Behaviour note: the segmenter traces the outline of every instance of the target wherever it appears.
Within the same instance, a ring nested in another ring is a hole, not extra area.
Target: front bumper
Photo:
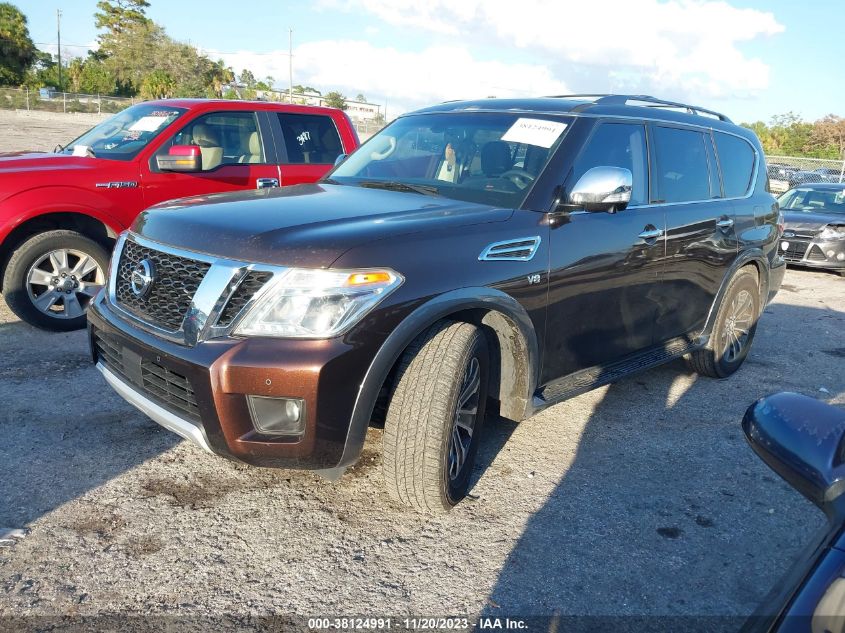
[[[91,305],[88,313],[89,340],[94,360],[110,385],[129,402],[159,424],[217,455],[259,466],[328,470],[347,466],[358,457],[345,450],[351,420],[368,366],[382,342],[377,334],[364,332],[353,340],[291,340],[267,338],[216,338],[188,347],[158,338],[122,320],[101,294]],[[255,429],[247,402],[247,395],[298,398],[305,400],[305,434],[294,437],[264,435]]]
[[[789,264],[807,267],[840,270],[845,269],[845,240],[834,240],[822,241],[810,236],[797,234],[792,237],[783,237],[779,244],[779,252]],[[787,231],[791,230],[787,225]]]

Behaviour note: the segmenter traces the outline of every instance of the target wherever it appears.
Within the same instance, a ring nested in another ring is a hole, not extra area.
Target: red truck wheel
[[[24,321],[35,326],[54,331],[69,331],[85,327],[88,304],[106,283],[106,272],[108,265],[108,254],[104,248],[94,241],[76,232],[67,230],[56,230],[35,235],[21,244],[12,254],[5,272],[3,288],[4,297],[11,310]]]

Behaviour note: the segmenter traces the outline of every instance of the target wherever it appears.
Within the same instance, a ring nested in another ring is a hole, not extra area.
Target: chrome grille
[[[252,297],[263,288],[266,283],[273,277],[273,273],[257,271],[251,271],[241,282],[236,290],[232,295],[221,314],[218,320],[217,325],[225,327],[231,325],[234,320],[243,309]]]
[[[183,257],[144,246],[127,239],[119,259],[115,288],[116,300],[120,307],[129,311],[152,325],[175,332],[179,330],[190,306],[195,293],[210,267],[209,263]],[[144,259],[151,261],[154,268],[154,281],[148,293],[144,296],[140,297],[134,293],[131,284],[131,275],[136,266]]]

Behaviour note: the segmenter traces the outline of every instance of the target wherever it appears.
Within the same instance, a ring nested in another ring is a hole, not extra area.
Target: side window
[[[263,141],[257,124],[255,112],[228,112],[207,114],[192,121],[178,132],[158,150],[157,155],[166,154],[172,145],[197,145],[201,148],[203,170],[208,171],[224,165],[264,163]]]
[[[654,126],[654,143],[656,158],[656,201],[670,203],[708,200],[711,196],[709,172],[703,133],[692,130]]]
[[[715,140],[722,170],[722,175],[726,197],[741,197],[747,194],[750,185],[754,167],[754,151],[748,142],[738,137],[723,133],[715,132]]]
[[[587,146],[581,153],[575,163],[571,184],[577,183],[578,179],[591,168],[599,166],[609,166],[629,169],[633,176],[633,182],[631,204],[645,204],[647,199],[648,165],[646,151],[645,129],[643,125],[623,123],[601,123],[593,134]]]
[[[332,164],[343,151],[341,142],[333,120],[329,116],[277,113],[281,125],[288,157],[288,163],[299,164],[315,163],[320,164]]]

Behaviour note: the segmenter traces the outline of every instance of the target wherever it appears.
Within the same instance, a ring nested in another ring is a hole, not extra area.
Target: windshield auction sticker
[[[136,121],[129,129],[129,131],[148,132],[152,132],[157,130],[170,119],[166,116],[145,116]]]
[[[560,122],[539,119],[525,118],[519,118],[502,137],[501,140],[532,145],[548,149],[554,144],[566,128],[567,124]]]

